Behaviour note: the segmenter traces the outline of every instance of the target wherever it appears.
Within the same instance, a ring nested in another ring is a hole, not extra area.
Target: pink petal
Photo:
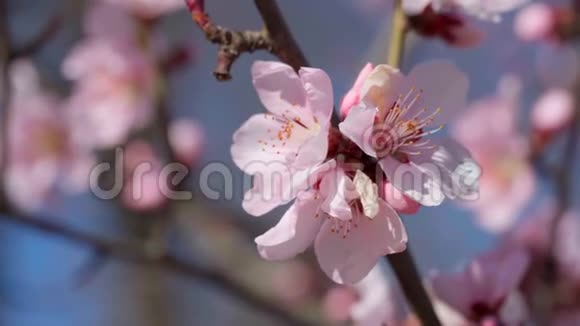
[[[361,91],[364,83],[370,74],[374,70],[372,63],[367,63],[360,72],[354,84],[344,97],[341,103],[340,109],[341,117],[344,119],[348,114],[351,108],[356,105],[360,102],[361,95]]]
[[[426,7],[434,1],[431,0],[403,0],[402,5],[404,12],[408,15],[417,15],[421,14]]]
[[[384,183],[384,198],[387,203],[400,214],[406,214],[411,215],[417,213],[420,207],[419,203],[418,203],[402,193],[402,192],[395,187],[389,182]]]
[[[234,133],[231,153],[234,163],[243,171],[249,174],[255,173],[250,170],[257,170],[262,171],[267,168],[269,170],[287,168],[287,156],[294,156],[301,144],[299,137],[292,137],[286,140],[284,147],[276,141],[277,139],[273,141],[271,139],[275,133],[283,127],[283,123],[272,117],[274,116],[267,114],[256,114],[251,117]]]
[[[377,155],[375,150],[373,147],[371,142],[374,124],[374,120],[377,113],[376,108],[360,105],[352,108],[343,122],[339,124],[339,129],[343,135],[352,141],[368,155],[374,157]]]
[[[441,108],[441,112],[435,116],[432,125],[436,126],[447,123],[450,117],[466,107],[466,102],[469,85],[469,81],[466,75],[455,66],[451,61],[441,60],[435,60],[428,62],[419,64],[415,66],[405,80],[404,86],[405,92],[403,96],[415,86],[415,89],[423,91],[416,103],[413,105],[414,111],[418,111],[424,108],[428,109],[422,116],[429,114],[438,108]],[[408,115],[413,117],[414,112],[409,112]],[[444,82],[442,82],[442,76],[444,76]]]
[[[514,26],[515,33],[521,40],[528,41],[540,41],[548,38],[554,30],[556,22],[556,17],[551,7],[545,3],[533,3],[519,11],[515,19]]]
[[[401,95],[401,87],[404,80],[404,77],[399,70],[388,65],[377,65],[368,76],[363,84],[361,91],[361,98],[366,104],[377,108],[382,107],[389,107],[397,100],[399,95]]]
[[[308,106],[307,94],[302,81],[297,73],[288,65],[279,62],[267,61],[256,61],[252,67],[253,84],[264,107],[273,114],[280,117],[285,116],[289,119],[298,119],[310,126],[313,122],[313,117],[312,112]]]
[[[283,260],[291,258],[307,249],[314,240],[320,229],[325,218],[325,215],[319,213],[320,201],[315,191],[301,194],[280,220],[278,224],[262,235],[255,239],[259,252],[264,259],[271,260]]]
[[[242,206],[247,213],[254,216],[262,216],[278,206],[283,205],[291,201],[296,195],[292,186],[292,176],[290,170],[284,171],[266,171],[254,174],[253,183],[252,188],[247,191],[242,202]]]
[[[332,217],[344,220],[350,220],[352,217],[352,213],[350,205],[351,200],[357,197],[355,187],[351,179],[345,173],[343,169],[337,169],[332,173],[325,175],[320,185],[320,193],[325,199],[321,206],[322,210]]]
[[[439,176],[439,171],[434,164],[423,165],[421,164],[404,164],[389,156],[388,156],[378,162],[389,180],[395,187],[415,201],[424,206],[437,206],[441,204],[445,197]]]
[[[333,110],[334,103],[332,83],[328,75],[323,70],[314,68],[301,68],[299,72],[303,84],[306,91],[308,103],[312,112],[318,121],[318,123],[324,126],[329,123]]]
[[[570,91],[563,89],[552,89],[543,94],[534,105],[531,116],[533,127],[537,130],[543,132],[556,132],[561,130],[571,123],[573,119],[575,108],[575,101],[573,96]]]
[[[363,279],[376,264],[381,256],[394,253],[400,252],[406,249],[407,235],[403,223],[395,212],[382,201],[380,202],[381,212],[373,219],[368,219],[359,212],[355,218],[358,227],[353,227],[350,233],[345,237],[340,233],[331,232],[335,221],[331,220],[325,221],[315,241],[315,252],[322,270],[337,283],[356,283]]]

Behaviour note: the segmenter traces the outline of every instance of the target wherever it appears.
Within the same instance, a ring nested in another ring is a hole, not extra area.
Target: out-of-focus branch
[[[34,54],[40,50],[44,45],[48,43],[59,30],[61,26],[62,22],[62,18],[60,14],[56,14],[48,20],[45,25],[38,33],[38,34],[21,47],[13,50],[11,54],[10,59],[14,59],[20,57],[25,57]]]
[[[155,267],[159,267],[179,273],[185,276],[202,279],[223,290],[237,299],[255,309],[268,314],[282,322],[289,325],[310,325],[308,322],[301,320],[274,303],[255,294],[234,281],[221,271],[189,262],[183,260],[170,254],[154,255],[144,247],[137,244],[126,242],[118,242],[102,238],[75,230],[67,226],[57,224],[52,217],[31,217],[9,214],[0,214],[0,220],[14,223],[61,238],[65,240],[84,247],[98,254],[98,256],[115,258],[134,263]]]
[[[11,99],[11,91],[9,69],[12,53],[12,43],[9,25],[8,24],[8,10],[6,0],[0,0],[0,210],[5,211],[8,207],[8,201],[6,197],[5,184],[6,171],[8,160],[8,130],[10,117],[9,116],[9,107]]]
[[[231,67],[241,54],[246,52],[250,53],[259,50],[265,50],[275,55],[284,62],[290,65],[296,70],[309,65],[294,39],[275,1],[271,0],[254,0],[266,27],[259,31],[248,30],[244,31],[235,31],[215,24],[205,11],[204,1],[196,0],[185,0],[192,15],[193,19],[204,33],[207,39],[214,44],[219,44],[217,59],[217,66],[213,74],[218,80],[223,81],[231,79]]]

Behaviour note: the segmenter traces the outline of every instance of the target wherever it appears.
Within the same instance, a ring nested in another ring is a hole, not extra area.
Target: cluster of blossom
[[[253,115],[234,135],[231,152],[236,165],[254,178],[254,186],[245,195],[243,206],[250,215],[261,216],[278,206],[293,202],[276,226],[255,239],[260,255],[267,260],[287,260],[313,246],[319,265],[326,275],[341,285],[328,292],[323,307],[330,321],[352,320],[357,325],[367,326],[420,324],[404,305],[397,288],[391,284],[379,263],[379,257],[405,251],[408,238],[399,214],[415,214],[421,206],[438,206],[445,199],[461,199],[460,205],[472,211],[483,230],[501,235],[500,245],[477,257],[460,271],[447,274],[434,271],[425,282],[443,325],[532,325],[539,319],[534,301],[537,296],[550,296],[556,303],[548,320],[550,325],[575,325],[580,323],[580,256],[577,252],[580,239],[580,220],[575,212],[565,212],[554,233],[549,230],[559,212],[552,206],[518,223],[536,192],[537,179],[532,160],[554,142],[573,121],[576,109],[573,93],[576,82],[578,60],[571,44],[579,19],[575,9],[534,3],[520,11],[515,21],[515,32],[523,41],[544,42],[548,50],[542,50],[537,72],[548,88],[531,107],[529,136],[519,128],[521,82],[515,76],[506,76],[500,81],[497,93],[466,105],[468,79],[450,62],[436,61],[419,64],[407,75],[388,65],[366,65],[340,104],[340,123],[336,129],[330,121],[334,105],[332,85],[328,76],[320,69],[302,68],[298,73],[284,63],[256,62],[252,69],[253,81],[261,102],[269,113]],[[493,21],[499,20],[499,15],[522,5],[527,1],[405,1],[402,5],[412,29],[420,35],[441,38],[455,46],[472,46],[480,41],[480,33],[466,23],[465,14]],[[554,293],[542,293],[546,264],[555,259],[556,283]],[[451,122],[449,133],[452,138],[437,137],[447,122]]]
[[[152,146],[140,140],[133,140],[133,134],[151,126],[158,108],[166,71],[177,53],[155,29],[155,22],[163,15],[185,6],[182,0],[95,0],[89,2],[83,21],[83,37],[73,48],[62,63],[62,73],[72,84],[72,93],[66,98],[61,98],[41,86],[40,77],[30,62],[17,62],[12,69],[12,87],[10,132],[7,194],[15,206],[23,210],[37,210],[47,203],[56,187],[66,186],[66,190],[88,191],[90,171],[96,164],[96,153],[132,142],[127,146],[125,168],[130,174],[142,162],[150,163],[159,170],[161,161]],[[168,142],[174,153],[174,158],[190,166],[198,159],[203,142],[203,134],[200,127],[194,120],[183,119],[172,121],[168,127]],[[166,200],[159,192],[156,175],[148,173],[138,186],[144,195],[137,198],[131,195],[135,178],[129,178],[121,198],[130,209],[151,209]]]

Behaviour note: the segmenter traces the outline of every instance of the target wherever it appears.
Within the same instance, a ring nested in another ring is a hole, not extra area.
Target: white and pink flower
[[[477,189],[477,181],[481,171],[466,149],[451,139],[443,139],[430,137],[443,128],[446,121],[465,105],[468,86],[468,78],[451,63],[442,61],[436,61],[416,66],[407,77],[396,69],[386,65],[377,66],[368,77],[362,89],[360,103],[351,109],[347,117],[339,126],[341,132],[360,147],[366,154],[376,159],[390,182],[404,194],[425,206],[437,206],[447,197],[470,198]]]

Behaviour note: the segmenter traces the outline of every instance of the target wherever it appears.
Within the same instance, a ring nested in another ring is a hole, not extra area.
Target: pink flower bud
[[[552,89],[543,94],[534,105],[531,116],[533,128],[544,135],[550,137],[564,128],[571,123],[574,115],[575,105],[573,96],[569,91],[562,89]]]
[[[192,165],[198,160],[204,147],[205,140],[203,128],[201,126],[198,122],[191,120],[182,119],[175,121],[170,124],[168,134],[169,142],[176,157],[179,161],[187,165]]]
[[[556,21],[553,9],[548,5],[544,3],[534,3],[519,11],[516,17],[514,25],[515,34],[523,41],[539,41],[548,38],[554,30]]]

